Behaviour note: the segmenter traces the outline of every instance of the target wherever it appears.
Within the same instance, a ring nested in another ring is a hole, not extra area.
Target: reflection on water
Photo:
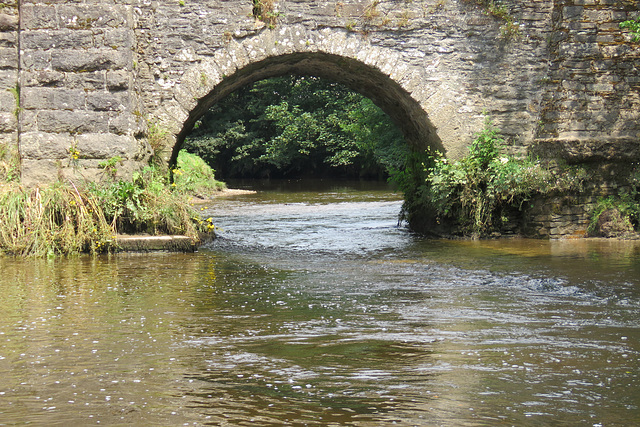
[[[54,260],[0,259],[0,425],[31,423],[42,425],[337,425],[368,426],[385,424],[462,426],[493,425],[580,425],[627,426],[640,424],[639,343],[640,335],[640,246],[631,242],[591,241],[428,241],[397,227],[398,195],[379,188],[365,190],[327,185],[309,192],[304,189],[268,188],[258,194],[225,199],[204,211],[223,229],[222,238],[195,254],[152,254]]]

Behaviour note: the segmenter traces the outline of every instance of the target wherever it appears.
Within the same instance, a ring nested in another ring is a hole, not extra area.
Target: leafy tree
[[[315,77],[303,76],[285,76],[261,81],[237,91],[210,109],[201,119],[185,143],[185,148],[201,157],[217,171],[221,178],[256,177],[292,177],[309,176],[376,177],[385,176],[393,169],[402,168],[409,150],[402,135],[390,118],[368,99],[342,85]]]

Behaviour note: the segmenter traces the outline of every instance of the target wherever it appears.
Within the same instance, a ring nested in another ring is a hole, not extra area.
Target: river
[[[201,206],[203,217],[213,217],[221,237],[194,254],[130,254],[62,259],[0,259],[0,425],[261,425],[372,426],[392,424],[406,426],[640,426],[640,245],[634,242],[525,240],[451,241],[424,239],[397,225],[401,197],[381,184],[319,182],[312,185],[293,182],[259,186],[259,193],[223,198]]]

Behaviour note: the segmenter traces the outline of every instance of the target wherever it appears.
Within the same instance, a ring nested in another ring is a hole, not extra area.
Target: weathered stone
[[[10,132],[14,131],[17,127],[17,119],[15,113],[11,112],[0,111],[0,132]],[[12,104],[15,105],[15,102]]]
[[[17,48],[17,41],[18,37],[16,32],[6,33],[4,33],[0,32],[0,47],[9,48]]]
[[[125,28],[129,27],[130,18],[130,8],[126,6],[120,6],[104,4],[80,4],[70,5],[64,2],[61,6],[57,7],[60,27],[72,29],[106,28]]]
[[[51,60],[51,65],[54,70],[68,72],[89,72],[103,70],[110,70],[126,68],[131,62],[131,56],[111,49],[100,49],[87,51],[71,50],[57,50],[52,53]]]
[[[74,89],[82,89],[86,91],[95,90],[105,90],[107,83],[107,74],[112,71],[100,70],[98,71],[94,71],[70,73],[65,73],[65,86]]]
[[[88,133],[108,133],[108,117],[106,113],[85,111],[78,110],[74,111],[54,110],[41,110],[37,116],[37,129],[42,132],[79,134]]]
[[[62,162],[54,159],[36,160],[23,157],[21,164],[21,181],[23,185],[30,187],[34,187],[57,180],[61,175],[62,168],[64,167]]]
[[[130,89],[132,87],[132,83],[133,77],[129,71],[125,70],[114,70],[106,72],[106,88],[110,91],[122,91]]]
[[[0,31],[12,31],[17,29],[18,25],[18,16],[4,13],[0,9]]]
[[[94,38],[91,31],[73,31],[73,32],[57,30],[40,30],[27,32],[22,36],[21,43],[21,49],[45,50],[50,49],[87,49],[93,47],[94,43]]]
[[[42,160],[53,159],[57,160],[66,159],[70,159],[70,154],[69,149],[75,146],[75,137],[68,134],[55,134],[40,132],[26,132],[21,137],[21,151],[24,159],[35,160]]]
[[[0,112],[9,112],[13,113],[17,107],[16,96],[7,89],[0,89]]]
[[[27,51],[20,55],[20,61],[22,70],[27,71],[34,71],[49,70],[51,66],[51,51]]]
[[[55,110],[78,110],[85,109],[86,99],[86,95],[84,91],[78,90],[59,88],[46,88],[24,87],[21,92],[21,108],[34,110],[38,109]]]
[[[61,87],[66,85],[64,73],[47,70],[42,70],[38,71],[21,71],[22,83],[22,87]]]
[[[89,92],[87,95],[86,108],[90,110],[99,111],[123,111],[127,110],[130,103],[127,95],[117,94],[106,92]]]
[[[137,132],[137,121],[136,117],[132,114],[128,112],[109,112],[108,115],[108,131],[116,135],[131,135]]]
[[[21,24],[21,28],[24,30],[51,29],[59,29],[58,16],[54,5],[45,5],[25,4],[20,8]]]
[[[20,3],[20,50],[18,54],[18,3],[11,0],[0,14],[0,91],[20,86],[23,94],[19,124],[7,115],[3,127],[7,133],[43,131],[59,134],[130,136],[141,132],[141,123],[159,121],[166,133],[166,152],[172,152],[179,135],[212,103],[234,90],[257,79],[289,73],[312,74],[342,82],[370,97],[394,119],[412,145],[439,147],[450,156],[462,155],[483,123],[482,111],[488,110],[512,144],[522,151],[528,148],[573,162],[604,162],[637,159],[640,130],[640,72],[637,66],[640,45],[631,43],[628,31],[619,29],[619,21],[635,17],[637,9],[632,2],[583,0],[560,3],[544,0],[506,3],[512,16],[520,23],[521,38],[507,41],[501,34],[502,22],[469,2],[380,2],[377,16],[365,15],[366,0],[345,0],[340,2],[296,0],[278,2],[282,13],[271,26],[253,17],[251,1],[190,0],[181,8],[175,2],[30,0]],[[15,101],[3,92],[1,111],[14,117]],[[82,158],[82,164],[99,176],[96,159]],[[551,234],[549,222],[537,226]],[[36,170],[30,166],[23,170],[28,174]]]
[[[16,48],[0,48],[0,69],[16,69],[18,64],[18,52]]]
[[[82,157],[97,159],[107,159],[118,156],[124,159],[129,159],[134,157],[138,150],[138,142],[132,136],[120,136],[107,133],[103,134],[87,134],[89,133],[76,136],[76,146]]]

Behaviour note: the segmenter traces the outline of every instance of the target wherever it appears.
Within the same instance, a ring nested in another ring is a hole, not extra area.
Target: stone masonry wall
[[[45,2],[22,0],[20,11],[20,105],[21,109],[20,136],[23,181],[27,186],[67,176],[92,180],[100,178],[100,163],[111,158],[121,158],[119,169],[125,175],[131,173],[147,155],[145,144],[135,137],[143,131],[138,120],[141,115],[135,83],[135,16],[132,5],[111,1],[85,1],[81,2],[51,1]]]
[[[14,179],[19,173],[18,126],[17,118],[19,113],[18,96],[18,28],[19,22],[17,0],[5,0],[0,9],[0,179]]]
[[[619,23],[640,16],[640,3],[636,1],[602,0],[556,0],[553,13],[554,28],[549,49],[551,60],[546,84],[548,89],[544,95],[541,110],[540,124],[534,151],[545,157],[566,159],[571,162],[631,162],[640,160],[640,43],[630,43],[630,34],[619,29]]]

